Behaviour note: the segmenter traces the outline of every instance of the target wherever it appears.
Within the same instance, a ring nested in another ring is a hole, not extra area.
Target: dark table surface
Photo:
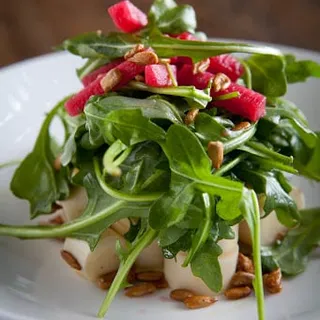
[[[320,40],[319,36],[320,22],[320,0],[183,0],[182,3],[188,3],[194,6],[198,14],[198,29],[214,37],[224,37],[257,40],[291,45],[320,51]],[[0,67],[20,60],[50,52],[53,46],[57,45],[64,39],[83,32],[100,29],[106,32],[114,29],[111,20],[104,9],[117,1],[99,0],[0,0]],[[143,10],[147,10],[152,2],[151,0],[136,0],[132,1]]]

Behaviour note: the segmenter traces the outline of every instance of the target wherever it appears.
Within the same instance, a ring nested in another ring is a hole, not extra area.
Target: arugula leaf
[[[139,255],[143,250],[145,248],[156,238],[157,232],[149,228],[146,232],[141,235],[138,239],[136,239],[132,246],[126,254],[125,259],[120,259],[120,266],[118,270],[117,274],[107,294],[99,311],[98,316],[100,318],[104,317],[117,293],[120,289],[129,272],[135,261]]]
[[[265,46],[260,46],[248,44],[238,43],[217,42],[207,41],[206,42],[200,41],[193,41],[176,39],[157,34],[153,34],[147,39],[142,40],[146,45],[152,47],[158,55],[164,58],[169,58],[175,56],[187,56],[191,58],[195,61],[199,61],[214,56],[227,53],[253,53],[277,56],[279,60],[283,61],[283,57],[281,51],[277,49]]]
[[[103,162],[104,170],[105,172],[110,174],[113,176],[120,176],[121,174],[121,170],[119,166],[126,158],[130,153],[131,152],[131,148],[129,148],[119,140],[117,140],[108,148],[103,157]]]
[[[235,234],[233,230],[229,224],[225,221],[218,218],[220,217],[215,217],[215,220],[212,227],[211,232],[212,239],[216,242],[222,239],[233,239],[235,238]]]
[[[90,172],[83,178],[83,184],[87,191],[88,195],[88,204],[83,214],[75,220],[60,226],[49,227],[45,226],[14,226],[0,225],[0,235],[4,235],[13,236],[25,239],[51,238],[62,237],[71,237],[87,241],[91,250],[94,250],[103,232],[111,225],[115,222],[121,219],[131,217],[148,217],[149,203],[129,202],[113,198],[106,194],[100,187],[94,176]]]
[[[290,230],[281,243],[275,246],[272,250],[273,256],[279,265],[283,273],[290,275],[295,275],[304,271],[307,264],[309,255],[315,246],[319,245],[320,241],[320,235],[319,231],[320,223],[320,208],[316,208],[314,209],[302,210],[300,213],[302,218],[301,225],[297,228]]]
[[[110,60],[124,56],[124,54],[140,43],[144,44],[147,47],[152,47],[161,58],[169,58],[175,56],[189,56],[195,61],[199,61],[209,57],[226,53],[254,53],[278,57],[279,61],[283,61],[283,57],[281,51],[277,49],[265,46],[261,46],[249,44],[220,42],[202,41],[191,41],[183,40],[167,37],[156,32],[147,37],[142,38],[137,35],[122,33],[111,33],[107,36],[94,33],[89,33],[81,35],[71,39],[65,40],[59,48],[67,50],[74,54],[79,55],[84,58],[106,58]],[[175,11],[180,10],[183,17],[192,16],[191,10],[186,6],[181,7],[185,9],[175,9],[180,7],[170,9]],[[185,27],[190,28],[195,23],[192,17],[193,21],[185,22]],[[173,19],[171,24],[176,25]]]
[[[171,0],[155,0],[152,5],[150,9],[149,16],[149,20],[154,20],[156,21],[168,11],[173,8],[177,7],[177,5],[175,1]]]
[[[130,153],[120,165],[121,175],[114,177],[107,177],[108,183],[116,189],[132,194],[160,192],[164,192],[168,190],[170,181],[170,169],[167,160],[160,147],[156,143],[148,141],[148,142],[141,143],[127,149],[126,152],[130,149]],[[123,154],[115,161],[116,166],[120,160],[122,161]],[[111,147],[105,152],[108,153]],[[103,170],[107,170],[106,166]]]
[[[272,108],[268,107],[266,108],[267,116],[271,117],[275,116],[279,116],[282,118],[288,119],[293,127],[297,132],[300,137],[309,148],[313,148],[316,144],[317,137],[315,133],[309,128],[307,120],[303,114],[293,103],[289,101],[284,99],[279,98],[277,99],[269,99],[269,101],[274,107]]]
[[[184,235],[189,231],[186,229],[182,229],[175,226],[171,226],[171,227],[161,230],[159,234],[159,243],[160,247],[166,247],[171,245],[176,242]]]
[[[182,220],[176,224],[177,227],[183,229],[197,229],[204,217],[204,215],[202,207],[202,200],[201,195],[198,191],[198,193],[195,193],[194,198]]]
[[[94,58],[98,59],[106,58],[110,60],[117,58],[123,57],[125,54],[127,52],[137,45],[140,41],[138,37],[132,34],[124,33],[111,33],[107,36],[94,32],[80,35],[70,39],[65,40],[60,46],[59,49],[69,50],[68,51],[83,58]]]
[[[132,81],[128,84],[127,88],[137,90],[145,91],[157,94],[161,94],[165,95],[182,97],[186,100],[190,108],[204,109],[207,105],[212,99],[210,95],[210,88],[205,89],[203,90],[197,89],[193,86],[182,86],[172,87],[158,88],[149,86],[144,83],[136,81]]]
[[[209,114],[203,113],[199,113],[196,118],[194,124],[195,129],[198,137],[207,144],[210,141],[223,141],[227,139],[222,135],[226,132],[226,127],[224,126],[215,119],[215,117],[211,117]]]
[[[94,250],[99,241],[102,234],[107,228],[115,222],[121,219],[131,217],[148,217],[149,204],[135,202],[135,203],[126,202],[114,198],[105,193],[101,188],[97,180],[91,173],[85,176],[83,183],[88,195],[88,204],[82,215],[76,220],[74,222],[80,221],[92,216],[100,214],[105,211],[109,211],[111,207],[116,207],[118,209],[114,213],[107,217],[97,223],[91,224],[67,235],[71,237],[84,240],[89,244],[91,250]]]
[[[191,267],[193,275],[202,279],[205,283],[212,291],[216,292],[220,292],[222,288],[223,283],[221,270],[219,261],[218,257],[222,252],[221,248],[214,242],[209,238],[205,244],[201,247],[191,262]]]
[[[282,96],[286,93],[287,89],[287,84],[284,70],[285,68],[285,63],[284,59],[277,56],[273,56],[260,54],[256,54],[251,56],[246,62],[250,69],[252,77],[252,85],[253,89],[267,96],[276,97]]]
[[[292,227],[296,225],[300,218],[296,204],[287,192],[292,190],[285,190],[286,185],[281,182],[285,179],[281,173],[276,171],[266,172],[254,169],[247,169],[247,165],[241,165],[235,171],[237,176],[253,186],[254,190],[259,194],[263,194],[266,196],[263,208],[266,215],[275,210],[278,218],[281,223],[289,227]]]
[[[76,154],[77,148],[77,144],[83,135],[86,131],[84,122],[83,124],[82,122],[78,127],[76,127],[72,133],[70,135],[63,148],[63,152],[60,159],[63,166],[67,166],[72,160],[73,156]]]
[[[162,250],[164,258],[169,259],[174,259],[178,253],[178,252],[182,251],[184,252],[188,251],[192,244],[192,235],[193,231],[189,230],[186,233],[180,237],[177,241],[167,246],[162,248]]]
[[[147,140],[156,141],[160,142],[165,140],[165,131],[160,127],[149,120],[148,118],[144,117],[142,111],[138,109],[134,110],[125,110],[115,110],[108,113],[104,120],[104,127],[105,139],[109,144],[112,143],[118,139],[128,146],[132,146],[133,145]]]
[[[320,78],[320,64],[314,61],[308,60],[301,60],[297,61],[295,56],[291,55],[285,55],[286,65],[285,71],[288,83],[293,83],[302,82],[306,81],[309,77],[313,77]]]
[[[192,201],[194,196],[194,184],[187,179],[181,176],[172,173],[170,188],[171,189],[160,198],[154,202],[150,209],[150,213],[149,220],[150,225],[153,229],[158,230],[172,226],[182,220],[187,212],[188,208]]]
[[[144,122],[148,119],[163,119],[174,123],[178,123],[182,122],[179,112],[175,107],[167,101],[153,96],[147,99],[139,99],[120,96],[108,96],[104,97],[94,97],[88,102],[84,110],[87,120],[87,127],[89,134],[90,142],[94,145],[100,146],[104,143],[105,136],[109,142],[113,142],[115,138],[111,135],[109,136],[105,126],[105,120],[110,112],[124,110],[127,115],[127,111],[141,110],[142,116],[146,118]],[[126,136],[126,140],[130,139]],[[127,119],[126,114],[124,119]]]
[[[317,143],[315,147],[311,153],[311,155],[308,160],[305,164],[302,164],[297,161],[294,162],[295,167],[298,169],[299,173],[311,179],[315,180],[320,181],[320,165],[319,167],[320,159],[320,132],[317,132]]]
[[[261,247],[261,260],[263,273],[269,273],[279,268],[279,265],[273,256],[273,253],[271,249],[267,247]]]
[[[241,214],[238,208],[242,195],[243,188],[242,184],[228,179],[211,175],[211,163],[205,151],[196,136],[184,126],[178,125],[173,125],[168,129],[166,143],[163,147],[165,153],[169,160],[171,171],[178,175],[188,179],[195,184],[195,188],[203,192],[206,192],[212,195],[220,196],[220,200],[217,206],[218,215],[227,220],[232,220]],[[230,207],[234,208],[234,210],[230,211]]]
[[[186,31],[192,33],[194,33],[197,26],[196,15],[194,10],[192,6],[188,5],[178,5],[180,6],[173,7],[167,10],[157,18],[155,22],[159,30],[164,33],[174,34],[178,34],[182,33]]]
[[[130,224],[130,229],[124,234],[124,238],[131,243],[137,238],[142,227],[141,219],[140,219],[135,223],[132,222],[130,218],[129,220]]]
[[[12,179],[10,186],[12,193],[19,198],[28,200],[30,204],[30,214],[32,219],[42,214],[50,214],[52,210],[52,206],[55,201],[62,199],[68,196],[69,192],[67,175],[62,171],[58,172],[53,167],[53,163],[55,159],[55,155],[52,149],[52,138],[50,136],[49,130],[51,122],[58,112],[63,106],[66,99],[64,99],[57,104],[48,114],[45,119],[40,130],[32,152],[24,159],[16,170]]]

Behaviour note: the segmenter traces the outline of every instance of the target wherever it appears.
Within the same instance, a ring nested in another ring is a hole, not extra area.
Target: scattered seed
[[[205,72],[208,68],[210,64],[210,59],[208,58],[206,59],[205,59],[194,64],[193,67],[193,74],[201,73]]]
[[[244,121],[242,122],[241,122],[235,125],[232,129],[232,131],[238,131],[247,129],[251,126],[250,122]]]
[[[217,73],[213,79],[212,87],[214,92],[218,92],[222,90],[225,90],[230,86],[231,82],[230,78],[226,75],[222,73]]]
[[[100,289],[105,290],[109,289],[110,288],[115,277],[117,273],[117,271],[112,271],[112,272],[105,274],[101,276],[97,279],[97,284]]]
[[[250,286],[251,288],[254,279],[255,277],[255,275],[251,273],[242,271],[237,271],[233,276],[230,282],[230,287],[237,287]]]
[[[139,74],[140,75],[136,75],[135,78],[135,80],[141,82],[145,82],[145,80],[144,76]]]
[[[50,219],[49,222],[50,224],[57,225],[61,225],[65,222],[64,221],[61,215],[59,215],[55,216],[56,217]]]
[[[75,257],[69,252],[65,250],[60,250],[61,256],[67,264],[71,267],[76,270],[81,270],[82,268],[81,266]]]
[[[170,292],[170,298],[174,300],[183,302],[186,299],[195,296],[195,294],[191,291],[187,289],[176,289]]]
[[[159,58],[159,63],[162,64],[170,64],[171,60],[172,59],[166,58]]]
[[[100,84],[102,88],[105,92],[108,92],[112,90],[115,86],[119,84],[122,78],[122,74],[120,70],[116,68],[113,68],[100,80]]]
[[[78,168],[73,168],[71,175],[72,178],[77,175],[80,171]]]
[[[224,292],[225,297],[228,299],[232,300],[236,300],[241,299],[250,295],[251,291],[252,291],[250,287],[246,286],[242,287],[238,287],[229,289]]]
[[[217,300],[216,298],[208,296],[194,296],[186,298],[184,301],[183,301],[187,308],[188,307],[190,309],[195,309],[204,308],[209,306],[216,302]]]
[[[61,161],[61,155],[58,155],[55,159],[53,165],[53,166],[56,171],[60,171],[62,166]]]
[[[238,258],[237,267],[237,271],[242,271],[254,274],[254,268],[252,260],[248,257],[241,253],[239,253]]]
[[[142,65],[157,64],[159,61],[159,59],[155,52],[148,50],[150,51],[145,51],[136,53],[135,55],[128,59],[128,61],[129,61]]]
[[[286,233],[284,232],[279,232],[276,236],[276,241],[281,241],[279,242],[283,241],[283,240],[285,237]]]
[[[140,272],[136,274],[136,279],[140,281],[152,282],[153,281],[159,281],[162,277],[163,279],[163,273],[159,271],[147,271],[143,272]]]
[[[158,289],[165,289],[169,287],[167,280],[163,277],[159,280],[158,281],[154,281],[153,283],[156,287]]]
[[[51,214],[52,214],[61,209],[62,207],[56,203],[53,203],[52,205]]]
[[[224,158],[224,150],[223,143],[219,141],[210,141],[208,144],[208,153],[210,158],[212,162],[212,166],[216,169],[218,169],[220,168]]]
[[[144,283],[139,283],[127,288],[126,287],[125,294],[126,296],[131,297],[138,297],[147,295],[152,293],[156,291],[156,287],[153,283],[149,282],[142,282]]]
[[[135,47],[125,53],[124,58],[126,60],[130,59],[131,58],[136,54],[139,52],[141,52],[145,50],[145,48],[143,44],[137,44]]]
[[[199,109],[192,109],[190,110],[189,110],[184,119],[184,123],[187,125],[189,125],[193,123],[199,112]]]
[[[282,276],[281,269],[279,268],[278,268],[270,273],[266,274],[263,276],[264,284],[268,292],[272,294],[278,293],[282,291]]]
[[[131,268],[127,276],[127,282],[130,284],[134,283],[136,279],[136,274],[134,268]]]

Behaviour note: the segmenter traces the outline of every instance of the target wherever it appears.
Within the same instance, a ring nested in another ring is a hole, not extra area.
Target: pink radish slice
[[[100,74],[104,74],[118,65],[125,60],[121,59],[118,59],[116,60],[115,60],[102,66],[96,70],[93,71],[87,75],[82,78],[82,80],[81,80],[84,86],[87,86],[97,78]]]
[[[227,75],[233,82],[237,81],[243,74],[244,73],[244,69],[242,65],[236,58],[229,54],[224,54],[219,56],[211,57],[210,60],[210,65],[207,71],[215,74],[218,73],[223,73]]]
[[[265,115],[266,97],[256,92],[238,84],[232,83],[227,89],[219,92],[210,91],[213,98],[233,92],[239,92],[239,97],[226,100],[214,100],[212,103],[214,106],[223,108],[229,111],[234,114],[239,115],[252,121],[256,121]]]
[[[108,12],[112,19],[116,27],[122,31],[128,33],[135,32],[140,30],[148,24],[148,20],[146,14],[144,13],[130,2],[131,1],[125,0],[127,1],[122,1],[108,8]]]
[[[167,68],[165,65],[159,64],[155,64],[151,65],[147,65],[145,68],[145,81],[147,85],[154,87],[166,87],[173,86],[173,83]],[[177,70],[176,66],[172,65],[170,65],[171,70],[174,77],[176,78]]]

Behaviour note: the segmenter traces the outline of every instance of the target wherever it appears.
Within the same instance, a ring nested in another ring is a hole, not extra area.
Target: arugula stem
[[[199,90],[192,86],[182,86],[172,87],[158,88],[149,86],[141,82],[135,81],[130,81],[128,85],[129,88],[132,89],[151,92],[151,93],[169,95],[177,96],[187,98],[191,96],[196,98],[209,102],[213,99],[212,98],[202,90]]]
[[[246,144],[246,146],[264,154],[267,157],[272,159],[277,160],[285,164],[292,164],[293,162],[293,158],[291,155],[290,157],[286,156],[283,155],[272,150],[271,150],[262,144],[257,142],[249,141]]]
[[[258,200],[256,193],[252,189],[248,192],[250,193],[252,208],[251,207],[252,213],[252,217],[251,223],[248,221],[249,226],[251,225],[250,230],[252,242],[253,256],[255,274],[254,285],[255,294],[257,303],[258,315],[259,320],[265,320],[264,313],[264,294],[263,283],[262,268],[261,259],[260,226],[260,212]],[[247,219],[251,219],[247,216]],[[250,215],[249,212],[247,215]]]
[[[149,228],[133,246],[130,250],[130,252],[125,260],[126,261],[121,261],[117,274],[102,304],[98,313],[98,318],[103,318],[107,312],[112,302],[123,283],[132,266],[141,252],[156,238],[158,232],[150,228]]]
[[[227,172],[229,171],[236,166],[246,158],[248,157],[248,154],[244,153],[242,153],[242,154],[228,163],[224,165],[219,169],[214,172],[213,175],[216,176],[222,176]]]
[[[251,139],[254,135],[256,131],[256,126],[254,125],[253,124],[250,128],[240,135],[230,140],[223,142],[224,146],[224,154],[226,154],[240,147]]]
[[[191,56],[200,52],[205,56],[209,57],[225,53],[246,53],[255,54],[253,53],[269,55],[282,56],[281,51],[275,48],[264,46],[251,45],[247,45],[240,43],[227,43],[207,41],[206,42],[200,41],[181,40],[175,39],[171,39],[164,36],[155,36],[146,41],[146,44],[152,47],[161,57],[184,56],[186,55]]]
[[[13,160],[3,163],[0,164],[0,169],[1,169],[13,166],[20,164],[22,160]]]
[[[48,226],[25,226],[3,225],[0,224],[0,236],[9,236],[27,239],[51,238],[64,237],[69,235],[74,232],[103,220],[119,210],[126,204],[126,201],[118,201],[104,210],[95,215],[88,217],[76,220],[72,222],[59,226],[50,227]]]
[[[213,100],[221,101],[222,100],[227,100],[239,97],[240,95],[238,91],[233,91],[235,92],[231,92],[223,95],[218,96],[213,98]]]
[[[101,188],[108,194],[113,197],[117,199],[133,202],[151,202],[156,200],[162,196],[163,192],[152,192],[144,194],[129,194],[115,189],[108,185],[105,181],[101,172],[99,162],[97,158],[93,159],[94,170],[98,181]]]
[[[250,158],[251,158],[258,162],[260,166],[267,170],[279,169],[279,170],[287,172],[293,174],[298,174],[298,171],[294,168],[290,166],[284,164],[277,161],[270,160],[255,156],[250,156]]]

